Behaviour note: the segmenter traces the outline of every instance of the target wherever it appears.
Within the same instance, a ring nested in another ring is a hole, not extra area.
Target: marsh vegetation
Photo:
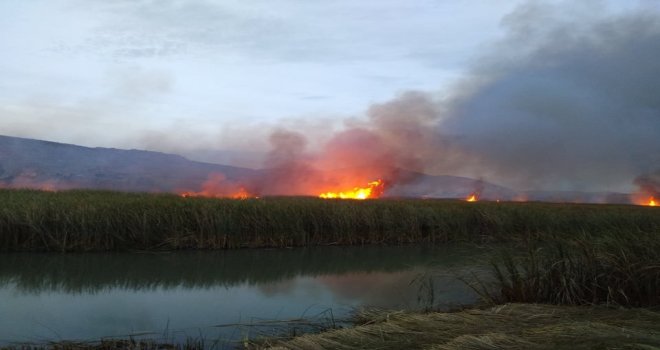
[[[594,236],[613,235],[630,237],[660,232],[660,214],[658,208],[624,205],[480,202],[472,203],[456,200],[418,199],[336,200],[302,197],[279,197],[238,200],[209,198],[188,198],[167,194],[145,194],[93,191],[44,192],[25,190],[0,190],[0,251],[117,251],[140,250],[217,249],[252,247],[285,247],[319,245],[348,245],[465,242],[487,243],[494,242],[519,242],[558,236],[569,237],[580,235]]]

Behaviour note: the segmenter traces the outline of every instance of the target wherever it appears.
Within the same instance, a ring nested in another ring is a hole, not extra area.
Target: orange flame
[[[356,187],[351,190],[338,192],[326,192],[319,195],[320,198],[329,199],[353,199],[362,200],[372,198],[378,198],[383,193],[384,189],[384,184],[382,180],[378,179],[377,181],[369,182],[367,187],[361,188]]]
[[[633,194],[631,197],[631,202],[636,205],[645,206],[656,207],[660,206],[660,200],[654,195],[646,193],[647,194],[643,194],[637,193],[639,194]]]
[[[231,198],[238,199],[247,199],[251,197],[256,197],[250,194],[245,188],[241,187],[240,187],[239,191],[231,195]]]
[[[473,193],[474,194],[472,194],[468,197],[466,199],[467,202],[474,202],[478,201],[478,199],[477,195]]]
[[[223,173],[211,173],[201,187],[201,191],[183,191],[177,192],[183,197],[201,197],[224,198],[242,199],[255,198],[259,197],[255,194],[250,192],[243,186],[233,181],[227,179]]]
[[[249,193],[245,188],[241,187],[239,190],[234,193],[230,194],[224,194],[212,193],[208,191],[194,192],[184,192],[180,193],[180,196],[185,198],[192,197],[204,197],[221,198],[225,198],[240,199],[242,200],[250,198],[258,198],[258,197]]]

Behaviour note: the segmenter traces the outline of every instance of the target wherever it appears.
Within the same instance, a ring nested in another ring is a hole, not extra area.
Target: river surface
[[[388,247],[331,247],[259,250],[208,251],[161,253],[29,254],[0,254],[0,345],[68,340],[93,341],[103,338],[142,337],[180,343],[190,338],[203,339],[219,348],[229,347],[244,338],[296,331],[307,331],[339,324],[360,307],[420,309],[431,306],[440,307],[474,303],[477,297],[473,291],[455,277],[485,268],[489,253],[480,249],[457,246],[431,247],[416,246]]]

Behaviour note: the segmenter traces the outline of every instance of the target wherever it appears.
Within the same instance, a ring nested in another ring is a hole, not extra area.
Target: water
[[[264,250],[250,250],[156,253],[50,254],[0,254],[0,344],[70,340],[98,340],[102,338],[134,336],[181,342],[190,337],[218,342],[221,348],[245,337],[297,330],[301,331],[335,325],[348,317],[354,309],[365,306],[387,308],[419,308],[442,305],[470,304],[476,300],[476,295],[454,276],[483,267],[487,253],[474,248],[405,246],[401,247],[334,247]],[[274,320],[281,320],[305,319],[297,322],[269,323]]]

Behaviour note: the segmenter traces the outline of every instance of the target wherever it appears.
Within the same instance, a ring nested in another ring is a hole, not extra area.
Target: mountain
[[[139,150],[125,150],[110,148],[93,148],[53,142],[6,136],[0,136],[0,187],[48,189],[52,190],[80,188],[143,192],[165,192],[200,191],[211,182],[211,186],[221,186],[226,183],[264,183],[270,181],[273,175],[272,169],[258,170],[193,161],[178,155]],[[473,193],[477,193],[481,199],[496,200],[529,200],[561,202],[629,203],[629,195],[621,193],[595,192],[528,191],[520,192],[498,185],[470,178],[444,175],[435,176],[401,169],[388,172],[396,175],[398,181],[392,182],[385,192],[385,196],[396,197],[448,198],[464,198]]]
[[[38,140],[5,136],[0,136],[0,186],[19,188],[59,189],[88,188],[127,191],[152,192],[199,191],[212,174],[223,174],[226,180],[248,182],[269,177],[269,170],[258,170],[192,161],[178,155],[138,150],[123,150],[111,148],[95,148]],[[483,198],[512,198],[516,192],[500,186],[462,177],[448,176],[434,176],[402,170],[398,172],[408,180],[397,185],[388,190],[387,195],[401,197],[429,197],[462,198],[475,191],[481,192]]]
[[[182,190],[197,189],[212,173],[222,173],[228,179],[249,178],[256,175],[256,170],[191,161],[181,156],[156,152],[136,150],[124,150],[109,148],[92,148],[60,143],[5,136],[0,136],[0,185],[7,187],[19,187],[51,189],[89,188],[128,191],[167,192]]]

